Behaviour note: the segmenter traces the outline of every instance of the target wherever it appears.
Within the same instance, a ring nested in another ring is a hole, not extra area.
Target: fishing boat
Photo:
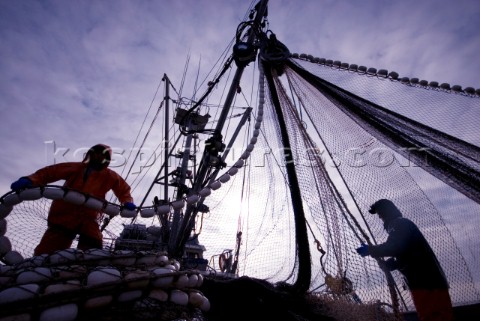
[[[415,309],[409,292],[399,271],[385,272],[374,258],[362,258],[354,252],[360,243],[377,244],[387,239],[381,221],[368,213],[369,206],[382,197],[393,200],[405,216],[417,224],[439,258],[450,284],[450,293],[458,320],[478,319],[480,299],[479,239],[471,236],[480,225],[480,143],[476,121],[480,112],[480,89],[399,76],[397,72],[293,52],[269,29],[267,0],[261,0],[249,9],[236,31],[233,42],[209,80],[205,82],[201,97],[196,92],[187,100],[167,76],[163,76],[164,96],[156,115],[163,114],[164,128],[159,165],[136,210],[127,210],[113,199],[103,200],[57,185],[38,186],[5,193],[0,199],[0,320],[82,320],[90,318],[105,320],[267,320],[415,320]],[[103,249],[79,250],[74,247],[49,255],[33,256],[33,250],[45,228],[49,204],[58,199],[102,212]],[[468,226],[456,222],[456,214],[461,211],[468,219]],[[455,119],[463,126],[451,127],[444,119]],[[244,99],[248,84],[252,86],[251,100]],[[249,70],[255,77],[245,82],[243,77]]]

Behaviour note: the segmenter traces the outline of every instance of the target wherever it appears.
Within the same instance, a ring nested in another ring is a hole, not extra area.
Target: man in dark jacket
[[[373,214],[378,214],[383,223],[385,229],[389,235],[386,242],[382,244],[369,246],[364,244],[356,251],[363,257],[370,255],[375,258],[382,257],[391,257],[383,263],[381,267],[388,270],[399,270],[404,276],[411,292],[413,301],[420,321],[448,321],[453,320],[452,304],[448,290],[449,286],[442,268],[433,251],[424,236],[415,224],[407,218],[402,217],[401,213],[391,200],[381,199],[372,205],[369,212]]]

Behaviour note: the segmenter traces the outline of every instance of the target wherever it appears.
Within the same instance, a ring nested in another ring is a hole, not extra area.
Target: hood
[[[393,202],[387,199],[381,199],[377,201],[370,207],[369,212],[372,214],[378,214],[380,218],[387,222],[391,221],[393,219],[400,217],[402,217],[402,215],[398,208],[397,208]]]
[[[110,163],[112,156],[112,151],[110,146],[103,144],[98,144],[91,147],[86,154],[83,160],[83,162],[87,164],[91,167],[95,169],[102,169],[108,167]]]

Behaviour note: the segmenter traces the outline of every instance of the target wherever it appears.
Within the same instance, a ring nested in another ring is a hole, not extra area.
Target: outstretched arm
[[[78,169],[83,165],[80,163],[62,163],[58,164],[52,165],[37,170],[34,174],[32,174],[26,177],[31,180],[33,185],[44,185],[61,180],[68,179],[72,175],[78,173]]]
[[[113,191],[115,195],[122,204],[127,203],[133,203],[133,199],[131,195],[131,189],[129,185],[122,177],[117,174],[117,177],[115,183],[112,188],[112,192]]]
[[[397,256],[403,252],[404,252],[411,238],[412,230],[409,225],[408,222],[402,219],[397,219],[390,228],[389,235],[386,242],[382,244],[369,246],[369,254],[373,257],[380,257]]]

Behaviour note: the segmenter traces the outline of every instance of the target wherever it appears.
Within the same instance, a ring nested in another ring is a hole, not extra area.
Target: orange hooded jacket
[[[44,185],[61,180],[65,180],[64,186],[84,193],[100,199],[105,199],[107,192],[111,190],[122,204],[126,202],[133,202],[129,186],[120,175],[106,167],[100,170],[93,170],[88,167],[88,162],[70,162],[57,164],[45,167],[28,176],[33,185]],[[98,220],[101,213],[96,210],[82,206],[77,205],[61,200],[54,200],[49,211],[48,220],[49,224],[61,225],[68,229],[76,230],[78,225],[84,220]]]

